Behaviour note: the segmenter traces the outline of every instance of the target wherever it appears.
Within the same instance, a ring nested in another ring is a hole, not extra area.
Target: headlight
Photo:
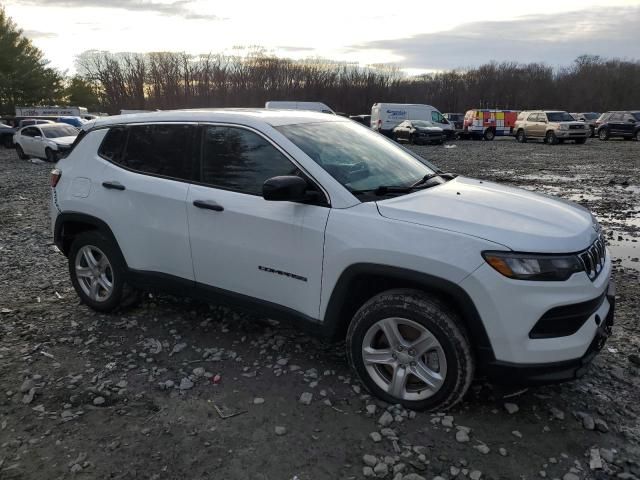
[[[577,272],[584,271],[584,267],[576,255],[542,255],[528,254],[494,251],[485,251],[482,254],[487,263],[497,271],[508,278],[523,280],[548,281],[563,281],[568,279],[572,275]]]
[[[560,130],[566,130],[568,129],[568,125],[566,124],[561,124],[559,127]]]

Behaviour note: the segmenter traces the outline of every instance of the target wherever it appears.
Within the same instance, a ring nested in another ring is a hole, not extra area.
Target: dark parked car
[[[601,115],[600,113],[594,112],[581,112],[577,113],[570,113],[576,120],[585,122],[589,126],[591,133],[591,137],[595,137],[596,126],[596,122]]]
[[[444,113],[443,116],[454,126],[455,132],[458,135],[462,133],[464,128],[464,123],[465,113]]]
[[[623,138],[627,140],[635,139],[640,141],[640,109],[633,111],[613,111],[602,114],[597,121],[597,135],[600,140],[607,140],[611,138]]]
[[[392,131],[393,138],[397,141],[401,140],[405,140],[410,143],[421,144],[442,144],[444,141],[445,135],[442,128],[435,126],[431,122],[422,120],[405,120],[395,127]]]
[[[350,119],[362,124],[368,127],[370,127],[371,121],[371,115],[367,115],[361,114],[363,115],[353,115],[349,117]]]
[[[13,148],[13,136],[16,131],[16,129],[4,124],[0,123],[0,144],[7,148]]]

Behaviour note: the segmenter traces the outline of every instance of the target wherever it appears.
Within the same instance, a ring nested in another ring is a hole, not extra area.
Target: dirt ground
[[[112,316],[98,315],[79,303],[70,283],[65,259],[52,245],[48,215],[48,176],[52,165],[19,160],[13,150],[0,151],[0,479],[112,478],[117,479],[354,479],[372,475],[393,480],[448,479],[575,479],[640,478],[640,333],[639,318],[640,146],[638,142],[590,140],[586,145],[517,144],[512,138],[493,141],[458,141],[446,146],[413,148],[446,170],[557,195],[592,208],[606,230],[612,253],[616,257],[617,311],[614,334],[583,379],[570,383],[518,392],[492,387],[478,379],[464,402],[445,414],[414,413],[380,403],[366,394],[347,368],[343,345],[326,345],[272,319],[258,318],[217,306],[169,297],[148,297],[138,308]],[[298,401],[305,391],[313,395],[308,405]]]

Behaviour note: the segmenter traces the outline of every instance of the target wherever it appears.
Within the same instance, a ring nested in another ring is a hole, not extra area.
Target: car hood
[[[460,177],[446,183],[410,194],[377,202],[379,212],[384,217],[457,232],[485,239],[502,245],[514,251],[548,253],[570,253],[585,249],[595,240],[597,233],[592,214],[581,206],[561,199],[485,181]]]
[[[77,136],[67,136],[65,137],[59,137],[51,139],[54,143],[61,145],[67,146],[72,144],[75,140]]]

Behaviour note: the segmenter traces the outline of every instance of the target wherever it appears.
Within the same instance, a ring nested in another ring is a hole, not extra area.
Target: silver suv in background
[[[594,137],[596,128],[596,122],[601,115],[600,113],[594,112],[581,112],[579,113],[570,113],[574,118],[579,121],[583,121],[590,129],[590,137]]]
[[[519,114],[515,124],[514,129],[517,141],[523,143],[532,139],[542,139],[545,143],[552,144],[564,143],[565,140],[572,140],[579,144],[584,144],[590,134],[588,126],[583,122],[577,121],[568,113],[564,111],[538,110],[533,111],[524,111]]]

